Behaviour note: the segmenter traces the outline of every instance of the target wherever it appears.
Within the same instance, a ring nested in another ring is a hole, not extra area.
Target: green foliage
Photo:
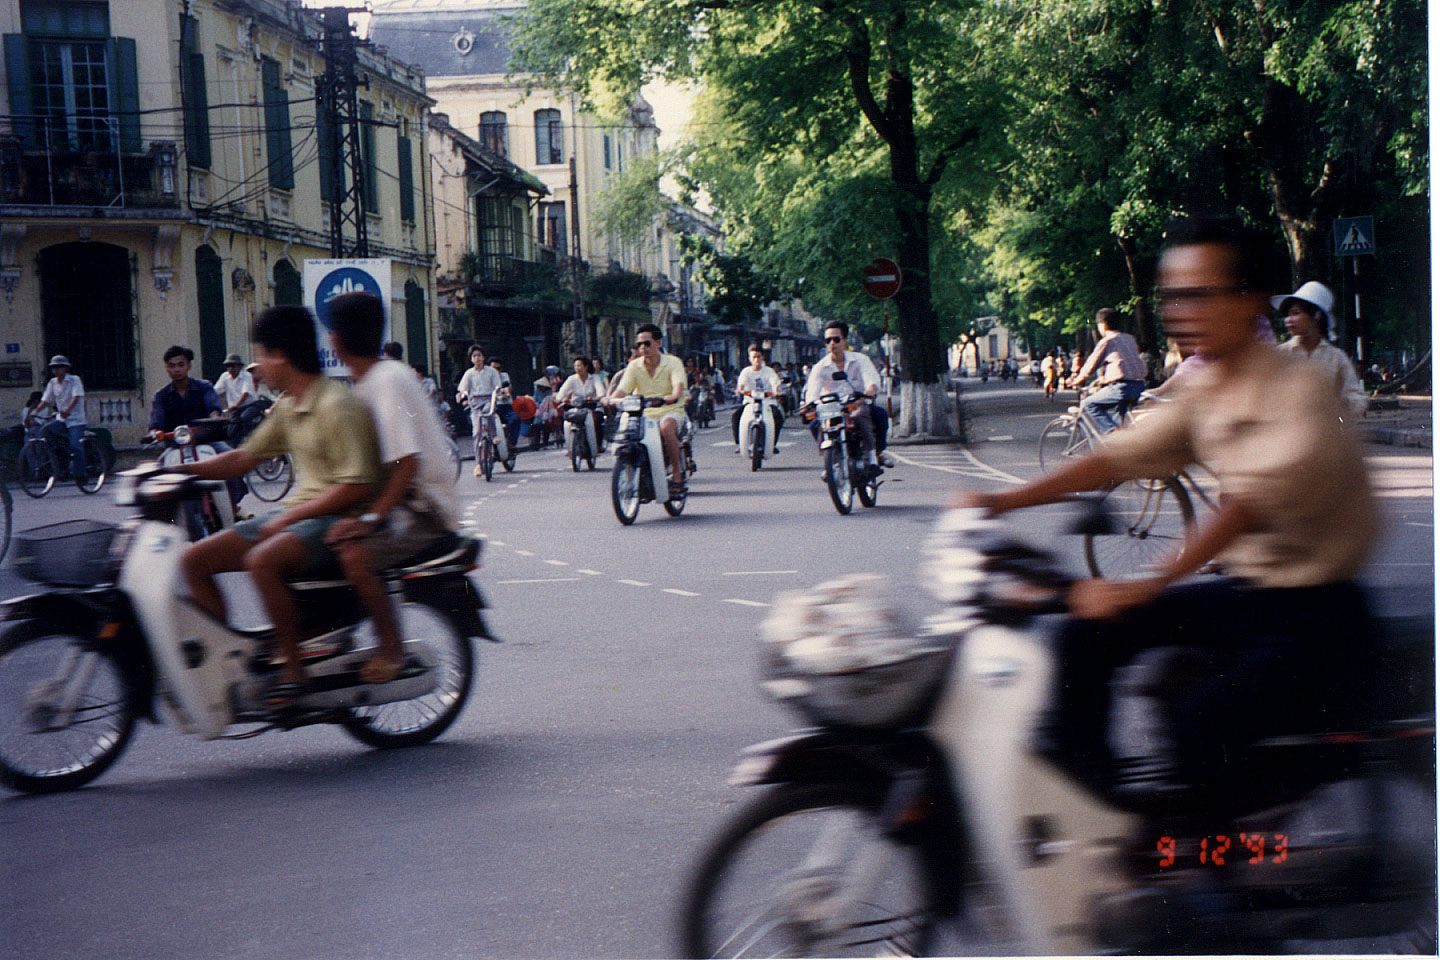
[[[656,151],[627,161],[623,170],[611,174],[602,192],[597,196],[594,215],[603,230],[622,242],[649,249],[655,243],[655,229],[671,202],[661,193],[660,180],[674,165],[674,155]]]
[[[762,272],[748,256],[720,253],[708,238],[694,235],[680,235],[682,262],[697,268],[707,293],[705,310],[720,322],[725,324],[756,323],[762,318],[764,305],[782,297],[772,278]]]
[[[640,274],[624,270],[610,270],[594,274],[587,278],[585,284],[585,295],[587,300],[603,302],[621,302],[633,304],[647,304],[650,299],[650,284],[646,277]]]

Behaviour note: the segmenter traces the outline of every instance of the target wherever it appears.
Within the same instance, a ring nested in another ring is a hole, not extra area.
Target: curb
[[[1429,429],[1405,429],[1373,427],[1366,430],[1366,437],[1369,442],[1382,445],[1421,448],[1431,448],[1433,441],[1433,431]]]

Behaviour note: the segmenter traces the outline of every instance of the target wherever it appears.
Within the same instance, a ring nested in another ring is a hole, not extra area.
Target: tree
[[[970,3],[960,0],[626,0],[601,5],[584,0],[532,0],[516,24],[517,67],[554,82],[574,84],[594,103],[603,92],[632,91],[649,79],[701,80],[726,100],[732,126],[761,154],[818,166],[834,151],[872,152],[875,172],[887,182],[883,195],[894,251],[907,279],[895,303],[903,354],[902,416],[896,433],[949,435],[954,427],[938,380],[945,367],[934,301],[932,233],[936,192],[952,166],[972,155],[984,131],[974,120],[986,110],[985,93],[969,88],[967,66],[981,57],[958,27]],[[819,200],[840,203],[855,196],[822,191]],[[857,282],[863,259],[848,266]]]

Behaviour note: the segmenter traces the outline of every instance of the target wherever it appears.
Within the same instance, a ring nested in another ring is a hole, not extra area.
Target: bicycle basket
[[[14,534],[16,572],[30,580],[54,586],[86,587],[106,582],[113,576],[112,546],[120,529],[119,525],[88,519],[78,519],[34,528]]]

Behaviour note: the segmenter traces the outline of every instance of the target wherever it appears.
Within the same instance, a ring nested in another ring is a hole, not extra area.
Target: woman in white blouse
[[[1323,284],[1309,280],[1292,294],[1272,297],[1271,305],[1281,312],[1290,338],[1279,347],[1319,365],[1334,385],[1335,390],[1352,421],[1358,420],[1367,409],[1368,401],[1354,367],[1343,351],[1328,341],[1332,335],[1330,315],[1334,300],[1333,293]]]
[[[557,405],[578,404],[588,400],[600,400],[604,395],[604,385],[594,373],[591,361],[583,356],[576,356],[573,364],[575,372],[562,383],[555,396]],[[601,451],[598,442],[601,433],[598,405],[586,420],[587,432],[591,450],[597,454]],[[566,448],[570,445],[574,425],[566,418],[564,425]]]

